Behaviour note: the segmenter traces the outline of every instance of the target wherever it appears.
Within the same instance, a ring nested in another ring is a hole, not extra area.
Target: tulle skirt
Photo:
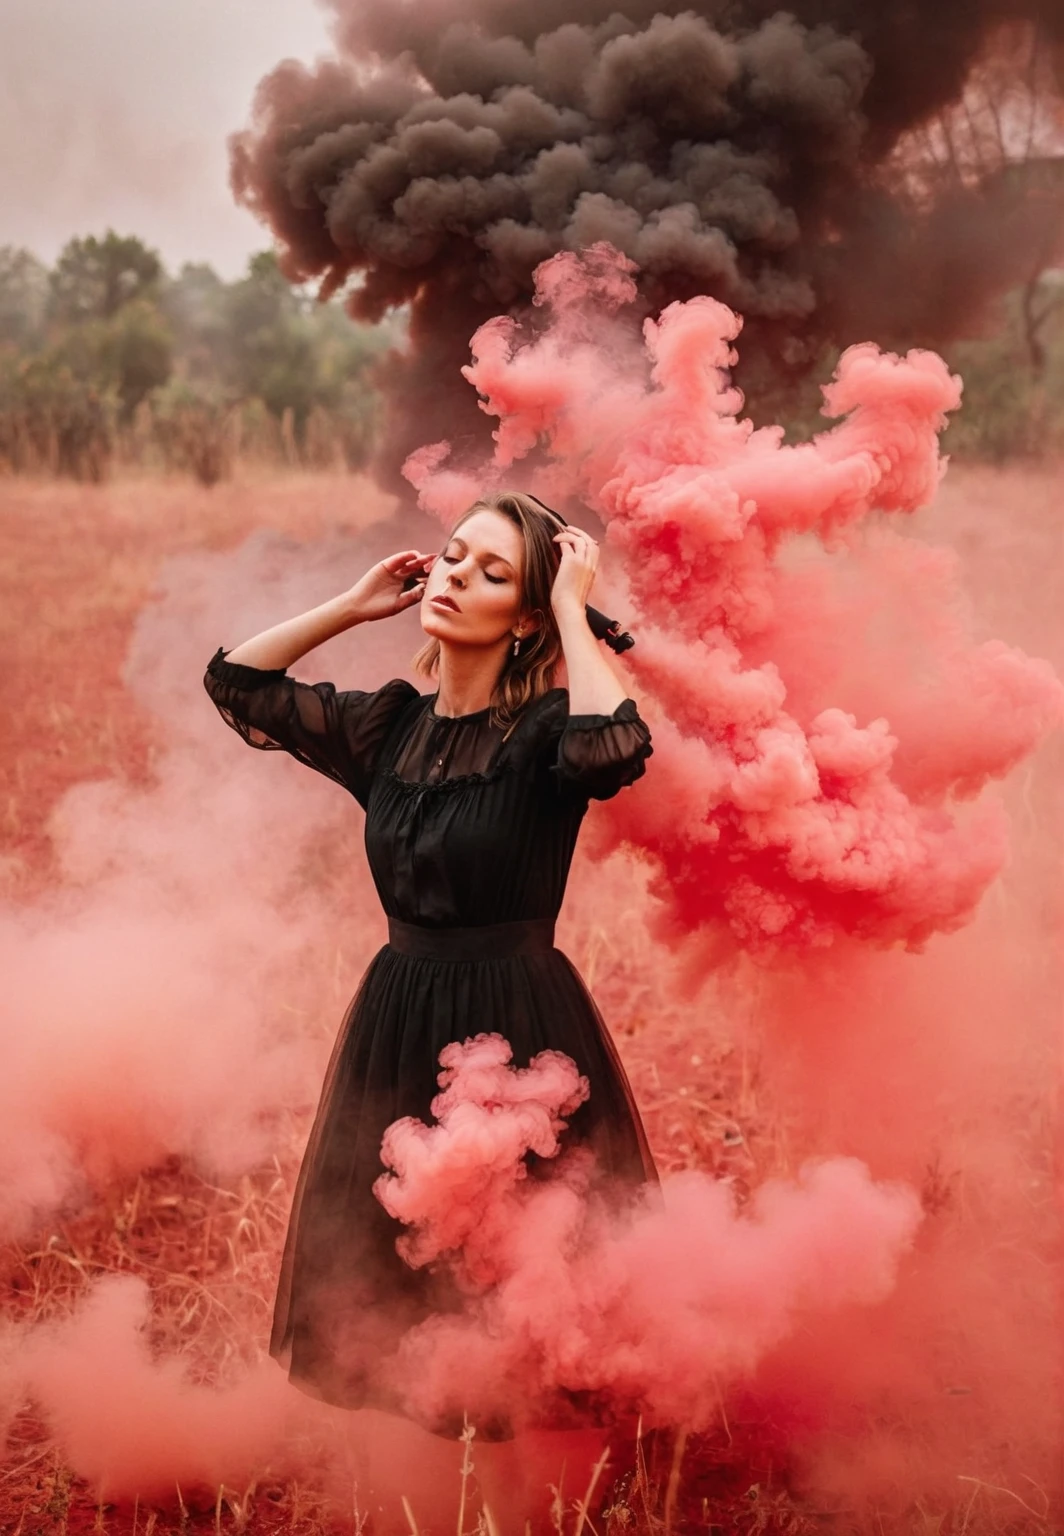
[[[615,1189],[657,1184],[657,1174],[626,1075],[596,1004],[567,955],[553,947],[553,920],[536,920],[463,929],[431,930],[389,920],[389,943],[374,956],[341,1023],[297,1182],[277,1288],[270,1352],[303,1391],[337,1406],[397,1408],[378,1380],[378,1366],[393,1352],[403,1332],[435,1311],[454,1310],[462,1300],[445,1267],[412,1268],[397,1254],[396,1241],[405,1228],[386,1212],[372,1191],[384,1167],[379,1153],[385,1128],[404,1115],[431,1122],[430,1105],[437,1092],[438,1054],[447,1044],[483,1033],[499,1033],[510,1043],[517,1068],[548,1047],[565,1052],[589,1080],[590,1096],[571,1116],[562,1142],[592,1147],[598,1173]]]

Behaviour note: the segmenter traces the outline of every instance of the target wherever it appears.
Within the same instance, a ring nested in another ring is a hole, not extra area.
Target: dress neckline
[[[438,692],[434,695],[421,696],[427,701],[426,714],[433,722],[454,724],[478,721],[488,716],[492,708],[491,704],[481,710],[457,716],[444,716],[436,713],[432,705],[438,696]],[[543,706],[547,700],[553,700],[567,692],[564,688],[556,687],[548,690],[524,708],[528,712],[535,706]]]
[[[430,696],[428,708],[428,713],[431,719],[443,723],[458,723],[476,720],[486,717],[491,711],[491,705],[485,707],[481,710],[457,716],[445,716],[437,714],[433,707],[433,701],[438,695]]]

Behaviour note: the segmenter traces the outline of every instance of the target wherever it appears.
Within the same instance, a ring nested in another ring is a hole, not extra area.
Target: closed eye
[[[497,584],[506,582],[509,578],[492,576],[489,574],[485,573],[487,581]],[[449,557],[445,555],[442,558],[445,563],[457,563],[457,557]]]

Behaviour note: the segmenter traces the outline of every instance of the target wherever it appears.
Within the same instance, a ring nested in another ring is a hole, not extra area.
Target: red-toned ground
[[[249,480],[206,490],[191,482],[128,480],[102,486],[10,480],[0,483],[0,623],[4,660],[2,681],[6,744],[0,763],[0,829],[9,877],[36,883],[49,874],[49,847],[42,828],[54,803],[72,783],[115,774],[141,782],[151,769],[149,736],[121,684],[120,672],[136,616],[148,599],[161,564],[176,553],[230,548],[256,529],[275,529],[299,539],[312,539],[327,529],[363,526],[385,515],[393,503],[367,482],[351,477],[293,476],[283,479]]]
[[[101,488],[14,480],[0,484],[0,632],[2,636],[5,746],[0,758],[0,889],[14,903],[45,891],[57,877],[46,829],[50,811],[71,786],[93,777],[150,783],[153,765],[149,728],[122,686],[122,666],[136,617],[149,600],[160,565],[174,553],[232,548],[253,531],[269,527],[308,541],[339,526],[359,527],[385,516],[391,503],[365,483],[347,477],[304,476],[229,484],[207,491],[186,482],[122,481]],[[186,1340],[214,1327],[231,1289],[256,1299],[265,1325],[273,1256],[283,1226],[286,1194],[271,1167],[220,1192],[174,1161],[113,1190],[80,1215],[2,1253],[6,1314],[20,1321],[63,1314],[95,1275],[125,1271],[148,1277],[160,1318],[159,1342]],[[1048,471],[973,472],[953,469],[935,508],[922,516],[923,531],[956,547],[986,627],[1061,665],[1064,572],[1059,535],[1059,477]],[[843,1512],[803,1509],[788,1495],[783,1453],[772,1459],[768,1426],[729,1426],[726,1436],[649,1444],[612,1488],[595,1528],[616,1533],[649,1530],[795,1532],[854,1529]],[[220,1493],[215,1508],[173,1511],[97,1506],[88,1487],[72,1477],[31,1411],[14,1414],[0,1477],[0,1533],[29,1533],[228,1531],[316,1533],[355,1527],[324,1506],[312,1479]],[[748,1064],[723,1051],[677,1066],[666,1036],[645,1039],[634,999],[617,1031],[662,1169],[695,1166],[755,1179],[775,1162],[776,1127],[767,1120]],[[913,1513],[907,1531],[1049,1530],[1042,1518],[1011,1524],[1014,1512],[972,1510],[967,1488],[954,1513]],[[592,987],[601,969],[614,996],[634,958],[600,953],[592,937],[577,961]],[[582,1519],[572,1506],[558,1516],[558,1531],[579,1532]],[[1037,571],[1044,588],[1025,603],[1023,589]]]

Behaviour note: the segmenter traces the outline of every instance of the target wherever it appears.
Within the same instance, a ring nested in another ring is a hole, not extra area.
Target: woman
[[[651,735],[607,662],[587,623],[585,604],[598,564],[596,540],[522,493],[500,493],[481,499],[460,518],[439,556],[406,549],[379,562],[349,592],[210,659],[204,685],[225,720],[256,748],[283,750],[346,787],[366,811],[365,840],[371,871],[388,919],[389,941],[372,959],[341,1025],[299,1176],[280,1276],[270,1349],[301,1389],[339,1406],[395,1406],[375,1372],[405,1329],[432,1312],[459,1304],[447,1276],[406,1266],[394,1248],[402,1229],[373,1196],[384,1129],[403,1115],[429,1121],[440,1051],[447,1043],[494,1030],[511,1042],[516,1067],[547,1047],[566,1052],[590,1082],[590,1096],[572,1116],[562,1143],[591,1145],[604,1180],[624,1190],[658,1180],[627,1081],[596,1004],[552,937],[577,837],[591,798],[606,800],[644,773]],[[337,692],[331,683],[303,684],[286,677],[286,668],[336,633],[418,605],[428,642],[414,659],[415,669],[439,683],[429,696],[398,678],[371,692]],[[552,686],[564,654],[569,688]]]

